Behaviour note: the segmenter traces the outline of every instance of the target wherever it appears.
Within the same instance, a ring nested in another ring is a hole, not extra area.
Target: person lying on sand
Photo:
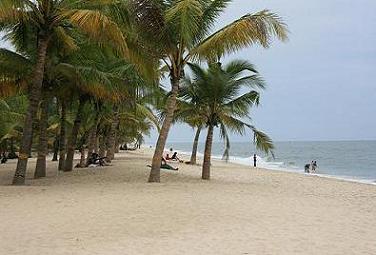
[[[163,157],[162,156],[161,167],[163,169],[178,171],[178,168],[175,168],[167,164],[167,162],[165,158]]]
[[[163,157],[162,156],[161,167],[160,165],[161,169],[163,169],[177,171],[178,171],[178,168],[175,168],[170,165],[168,165],[166,159]],[[149,165],[147,166],[151,168],[153,166]]]

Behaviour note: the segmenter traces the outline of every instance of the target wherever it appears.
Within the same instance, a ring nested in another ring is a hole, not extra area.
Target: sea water
[[[259,167],[275,170],[290,171],[303,173],[305,164],[309,164],[313,160],[317,161],[318,167],[317,173],[323,176],[361,182],[365,183],[376,184],[376,141],[329,141],[301,142],[295,141],[293,142],[275,142],[274,158],[270,155],[266,155],[254,149],[254,147],[251,143],[241,142],[235,142],[231,143],[230,154],[230,162],[246,165],[253,166],[253,154],[257,153],[258,163]],[[183,153],[190,154],[192,147],[192,143],[168,143],[166,148],[172,148]],[[214,142],[213,147],[212,154],[214,158],[221,159],[224,149],[223,143],[218,143]],[[202,156],[204,148],[204,143],[199,143],[198,154]]]

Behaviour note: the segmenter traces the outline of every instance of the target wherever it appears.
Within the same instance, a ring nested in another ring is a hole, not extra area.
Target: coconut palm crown
[[[215,127],[219,127],[221,137],[225,142],[225,148],[224,157],[228,158],[230,145],[229,132],[237,133],[241,135],[246,134],[246,129],[252,130],[254,134],[254,142],[257,148],[268,153],[272,151],[273,147],[271,139],[262,132],[259,131],[253,126],[244,121],[244,119],[250,119],[250,115],[251,107],[259,104],[260,93],[256,90],[264,89],[265,85],[263,80],[258,74],[253,65],[245,61],[233,61],[224,67],[219,63],[210,64],[207,70],[203,69],[199,66],[194,64],[189,64],[193,74],[193,78],[188,77],[184,79],[184,85],[182,89],[182,99],[193,103],[201,109],[200,114],[202,121],[206,123],[208,130],[205,147],[204,159],[202,175],[202,179],[210,179],[210,167],[211,151],[213,139],[213,132]],[[243,89],[248,92],[242,94]],[[186,113],[191,115],[191,111]],[[182,111],[179,114],[184,115]]]

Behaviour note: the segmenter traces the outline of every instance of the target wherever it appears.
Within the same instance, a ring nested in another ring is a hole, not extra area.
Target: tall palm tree
[[[224,67],[219,63],[210,64],[208,70],[202,69],[199,65],[189,64],[193,74],[193,79],[187,77],[185,80],[185,87],[183,88],[183,99],[192,101],[206,111],[201,111],[201,116],[205,120],[208,131],[206,139],[203,165],[202,172],[202,178],[206,180],[210,180],[210,166],[213,137],[213,132],[215,127],[219,127],[221,137],[225,142],[225,149],[224,156],[228,158],[229,152],[230,142],[228,134],[229,131],[244,135],[247,128],[251,129],[254,134],[254,141],[257,148],[267,152],[271,152],[273,145],[270,138],[242,119],[246,118],[250,118],[250,107],[259,104],[259,92],[252,89],[264,89],[264,83],[253,66],[249,63],[245,61],[233,61]],[[248,92],[241,94],[242,89],[248,89]],[[192,98],[192,93],[188,93],[193,90],[196,94]]]
[[[217,31],[211,34],[212,29],[219,16],[232,0],[172,0],[166,1],[144,0],[131,0],[133,13],[142,35],[146,37],[144,41],[150,40],[152,47],[144,46],[153,55],[161,59],[169,73],[171,88],[169,99],[166,104],[166,114],[159,135],[152,162],[152,166],[148,182],[160,182],[160,168],[162,156],[174,114],[180,81],[184,75],[184,68],[189,61],[206,60],[215,60],[222,56],[252,45],[258,44],[266,48],[270,45],[271,40],[274,36],[283,41],[287,39],[287,28],[278,15],[266,10],[261,11],[254,14],[247,14]]]
[[[31,150],[33,129],[31,123],[34,121],[40,99],[46,59],[48,47],[52,42],[53,35],[63,39],[67,47],[76,48],[75,40],[70,36],[70,31],[74,27],[88,35],[92,38],[104,42],[109,41],[113,43],[122,53],[126,54],[127,49],[123,34],[114,21],[103,13],[101,9],[106,10],[109,5],[112,5],[113,12],[118,5],[114,5],[114,1],[101,0],[92,2],[88,1],[52,0],[28,1],[30,0],[2,0],[0,3],[0,31],[8,32],[8,38],[16,40],[20,37],[26,27],[31,29],[35,34],[37,47],[36,52],[34,69],[32,73],[32,78],[29,90],[29,105],[24,124],[22,141],[17,166],[13,180],[14,185],[24,185],[28,158]],[[115,17],[120,17],[123,15],[118,15]]]

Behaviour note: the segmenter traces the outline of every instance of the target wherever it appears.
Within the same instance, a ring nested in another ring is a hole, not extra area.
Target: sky
[[[248,13],[253,13],[263,9],[268,9],[280,15],[289,26],[290,34],[288,43],[274,42],[270,49],[255,47],[243,50],[226,58],[228,59],[245,59],[255,64],[268,85],[267,90],[262,93],[261,106],[252,113],[253,123],[257,128],[264,131],[276,141],[359,140],[376,140],[376,83],[374,77],[376,73],[376,0],[317,0],[313,1],[291,0],[235,0],[224,13],[217,24],[217,29]],[[183,125],[176,125],[171,130],[168,142],[188,142],[193,140],[194,134],[192,129]],[[245,137],[231,135],[231,141],[249,141],[251,134]],[[154,131],[152,136],[146,140],[153,145],[158,135]],[[217,133],[216,140],[220,140]]]
[[[376,120],[375,116],[376,84],[374,77],[376,73],[376,0],[317,0],[313,1],[293,0],[234,0],[222,15],[217,24],[217,29],[248,13],[253,13],[264,9],[268,9],[280,15],[290,28],[289,41],[285,43],[275,41],[269,50],[254,46],[227,57],[226,61],[233,59],[245,59],[255,64],[268,85],[267,90],[262,93],[261,106],[252,112],[253,125],[269,134],[276,141],[301,140],[305,141],[326,140],[376,140]],[[184,125],[177,125],[171,128],[168,142],[187,142],[192,141],[194,134],[192,129]],[[244,137],[231,135],[232,141],[249,141],[251,133]],[[157,138],[157,132],[153,131],[151,136],[145,139],[147,143],[154,144]],[[219,140],[218,134],[215,140]]]

